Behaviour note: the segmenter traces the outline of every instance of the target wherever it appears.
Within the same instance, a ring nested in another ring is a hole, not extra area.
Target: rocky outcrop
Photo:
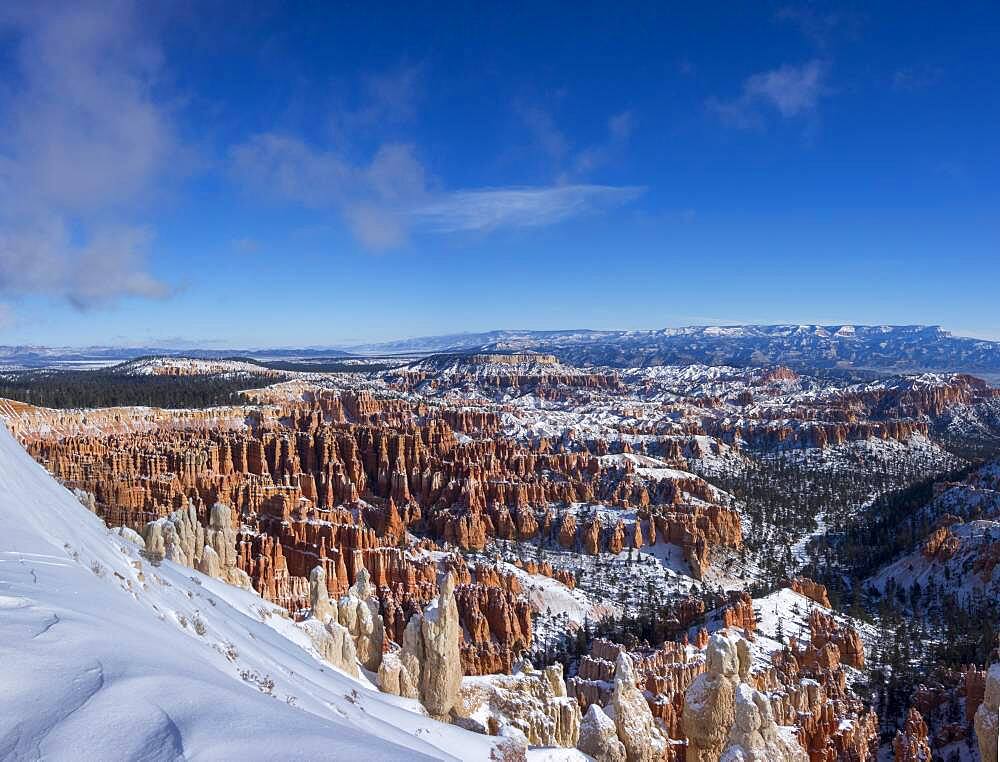
[[[637,687],[637,680],[631,658],[627,653],[621,652],[616,662],[614,684],[609,708],[616,727],[618,738],[624,744],[627,762],[652,762],[659,759],[665,748],[665,740],[659,730],[643,694]]]
[[[378,670],[382,660],[384,635],[382,618],[379,611],[379,603],[370,582],[366,568],[360,568],[355,583],[337,603],[337,607],[339,623],[349,632],[353,640],[358,659],[365,668],[372,671]]]
[[[322,658],[334,666],[348,674],[355,677],[359,676],[358,660],[352,637],[345,627],[333,620],[323,622],[317,619],[310,619],[300,624],[309,635],[314,647]]]
[[[321,566],[316,566],[311,573],[309,587],[310,601],[310,618],[301,624],[309,635],[318,653],[328,662],[352,676],[359,676],[357,651],[352,633],[338,621],[338,608],[336,602],[330,600],[325,572]]]
[[[796,727],[799,742],[807,751],[811,760],[846,759],[864,762],[875,758],[879,740],[879,725],[877,716],[848,691],[846,670],[841,666],[838,646],[828,642],[818,649],[810,643],[799,644],[793,639],[787,650],[772,653],[772,667],[754,673],[752,677],[756,688],[768,693],[776,723]]]
[[[809,757],[798,743],[783,736],[775,721],[769,701],[765,695],[747,684],[750,656],[746,642],[716,633],[709,641],[706,654],[707,664],[706,672],[695,680],[685,695],[683,723],[688,742],[686,762],[718,762],[722,759],[761,762],[809,762]]]
[[[834,644],[837,648],[840,662],[858,669],[863,669],[865,664],[864,647],[859,634],[854,628],[847,625],[838,624],[832,615],[824,613],[817,609],[812,609],[809,617],[810,639],[809,645],[812,649],[821,650],[828,644]]]
[[[465,635],[462,645],[462,665],[465,674],[478,675],[511,671],[517,658],[529,649],[532,639],[532,611],[517,578],[480,564],[474,567],[474,584],[463,584],[457,587],[455,594]]]
[[[987,679],[987,671],[978,669],[974,666],[970,666],[963,669],[961,691],[965,699],[965,717],[967,722],[972,722],[978,709],[984,698]]]
[[[458,610],[454,595],[454,582],[450,573],[446,578],[436,601],[424,611],[421,623],[421,675],[420,686],[422,702],[432,716],[447,716],[457,701],[462,679],[460,644],[462,633]]]
[[[988,673],[984,698],[975,715],[974,725],[979,745],[981,759],[985,762],[998,762],[998,726],[1000,726],[1000,663],[992,665]]]
[[[244,588],[252,587],[249,576],[236,566],[236,533],[231,524],[231,512],[228,506],[217,503],[211,507],[208,528],[200,524],[197,509],[193,503],[189,503],[186,508],[175,511],[166,517],[148,522],[143,529],[142,536],[146,555],[154,562],[165,559],[196,569],[205,574]]]
[[[791,580],[787,586],[793,591],[827,608],[831,608],[831,604],[828,595],[826,586],[816,582],[806,577],[798,577]]]
[[[513,727],[524,734],[530,745],[541,746],[575,747],[579,738],[581,717],[578,703],[567,696],[560,665],[551,666],[542,672],[535,671],[528,663],[514,675],[494,675],[464,682],[455,712],[461,718],[486,717],[485,731],[492,735],[499,735],[505,726]]]
[[[724,628],[731,628],[736,627],[742,629],[746,637],[752,639],[756,628],[756,617],[753,606],[753,601],[748,593],[741,591],[730,591],[727,596],[727,603],[722,607],[720,614]]]
[[[591,704],[582,720],[577,748],[591,757],[597,762],[627,762],[625,745],[619,740],[615,723],[597,704]]]
[[[128,527],[115,527],[110,531],[115,534],[143,550],[145,550],[145,542],[142,536],[134,530]]]
[[[329,596],[326,574],[322,566],[316,566],[310,574],[310,606],[312,618],[322,622],[329,620],[338,621],[339,617],[336,603],[332,601]]]
[[[420,613],[412,616],[405,629],[400,650],[385,656],[379,670],[379,684],[382,691],[419,699],[431,716],[447,721],[460,696],[462,678],[460,645],[462,630],[454,594],[454,579],[449,573],[440,588],[439,596]]]
[[[657,649],[628,653],[641,690],[656,721],[670,739],[681,740],[683,736],[680,719],[683,708],[684,693],[696,676],[704,672],[704,660],[697,650],[689,648],[687,642],[673,642],[667,641]],[[585,712],[593,705],[610,706],[618,657],[627,650],[622,646],[597,638],[592,644],[590,653],[580,659],[577,675],[567,681],[569,695],[575,697]]]
[[[922,553],[927,560],[944,562],[952,558],[961,546],[959,539],[951,532],[949,527],[938,527],[927,539],[922,549]]]
[[[932,754],[928,740],[928,729],[923,717],[915,708],[911,708],[903,728],[897,731],[892,744],[894,762],[929,762]]]

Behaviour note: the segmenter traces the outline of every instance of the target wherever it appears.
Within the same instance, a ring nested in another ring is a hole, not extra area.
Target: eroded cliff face
[[[662,477],[638,474],[633,461],[607,461],[585,450],[555,452],[546,441],[520,442],[499,437],[459,441],[451,422],[468,426],[469,411],[430,410],[424,403],[354,391],[308,390],[292,382],[256,392],[260,407],[174,412],[133,409],[75,412],[29,410],[21,420],[21,432],[30,451],[69,486],[88,494],[93,509],[109,523],[142,531],[152,522],[178,537],[177,557],[193,566],[202,560],[198,526],[212,525],[211,504],[229,505],[235,537],[227,548],[211,543],[221,573],[234,577],[230,556],[259,593],[294,613],[308,610],[309,573],[322,565],[332,597],[344,595],[364,568],[370,577],[388,636],[400,643],[407,621],[436,596],[439,562],[422,553],[444,547],[478,551],[495,539],[551,541],[587,554],[614,553],[659,541],[678,545],[696,577],[702,577],[716,547],[741,547],[740,519],[735,510],[717,503],[717,492],[700,478],[674,471]],[[472,569],[458,574],[458,606],[467,635],[461,646],[464,670],[469,674],[507,672],[532,643],[531,611],[510,575],[498,579]],[[597,500],[607,508],[584,522],[559,508]],[[574,585],[573,573],[544,566],[535,571]],[[614,510],[639,509],[635,520],[614,518]],[[214,570],[216,561],[210,552],[203,563]],[[477,419],[471,425],[492,425]]]
[[[827,608],[831,608],[831,605],[826,587],[806,577],[798,577],[791,580],[788,587],[792,590]]]
[[[804,639],[772,653],[770,663],[751,663],[748,635],[753,632],[753,620],[744,621],[749,630],[729,623],[718,638],[732,643],[743,671],[741,680],[764,696],[773,722],[782,727],[782,739],[794,741],[811,762],[847,759],[863,762],[873,759],[878,743],[878,719],[849,691],[838,645],[828,640],[832,628],[825,618],[813,618],[818,645]],[[663,759],[673,762],[684,760],[689,752],[698,760],[717,759],[730,739],[729,729],[736,721],[736,682],[703,679],[710,670],[719,668],[721,641],[701,630],[692,642],[666,642],[659,647],[630,655],[637,683],[666,742]],[[590,708],[608,705],[618,657],[626,650],[621,646],[598,639],[593,644],[590,653],[581,659],[577,675],[567,680],[568,693],[579,701],[586,715]],[[716,716],[689,726],[691,710],[686,706],[693,686],[701,679],[699,704],[712,703]],[[719,619],[740,618],[741,598],[735,594]],[[838,637],[845,642],[854,642],[858,633],[838,624]],[[753,695],[747,693],[744,710],[752,715],[750,705],[758,705]],[[752,731],[746,743],[760,745]],[[692,748],[690,733],[695,732],[694,752],[685,751]],[[724,729],[712,731],[720,721]]]

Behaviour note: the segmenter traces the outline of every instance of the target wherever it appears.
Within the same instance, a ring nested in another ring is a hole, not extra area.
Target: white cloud
[[[743,128],[760,126],[763,121],[763,112],[768,109],[775,111],[783,118],[802,116],[815,110],[819,100],[827,91],[826,85],[827,65],[819,60],[812,60],[800,66],[784,65],[776,69],[755,74],[747,78],[744,82],[741,94],[737,98],[728,101],[710,97],[707,103],[708,107],[727,123]]]
[[[36,293],[65,298],[78,307],[102,306],[124,296],[159,297],[169,290],[148,272],[145,261],[150,235],[144,226],[131,224],[127,211],[170,166],[179,149],[168,113],[156,103],[151,92],[160,72],[160,52],[145,38],[133,3],[116,1],[108,5],[57,3],[44,5],[16,4],[0,11],[0,29],[15,41],[12,60],[18,76],[7,82],[7,102],[0,118],[0,290],[19,294]]]
[[[569,141],[565,134],[558,128],[553,117],[547,110],[537,107],[518,108],[519,115],[538,146],[549,159],[557,162],[562,160],[569,150]]]
[[[613,116],[608,119],[608,137],[606,141],[588,146],[576,153],[573,161],[572,172],[562,175],[561,179],[565,181],[574,177],[580,179],[599,169],[612,163],[621,156],[624,152],[635,126],[635,118],[633,112],[625,111]]]
[[[236,179],[268,195],[319,210],[328,209],[337,212],[360,243],[371,250],[390,249],[404,244],[410,230],[441,234],[469,231],[488,231],[506,227],[536,227],[558,223],[565,219],[625,204],[642,193],[640,188],[574,184],[529,188],[476,189],[450,192],[437,192],[414,148],[405,144],[383,144],[367,163],[353,164],[337,152],[315,148],[289,135],[261,134],[231,149],[230,158]]]
[[[433,232],[450,233],[466,231],[489,231],[504,227],[523,228],[547,226],[581,215],[622,205],[638,197],[644,190],[639,187],[619,187],[595,185],[569,185],[537,188],[507,188],[460,191],[446,194],[423,206],[411,210],[410,214],[418,226]]]
[[[261,133],[230,149],[230,164],[237,179],[272,195],[295,201],[310,207],[322,207],[331,203],[344,189],[355,182],[356,171],[335,153],[316,150],[296,137],[275,133]]]
[[[357,239],[368,248],[379,250],[398,246],[407,236],[400,211],[422,201],[427,195],[425,170],[411,145],[394,143],[382,145],[368,163],[353,163],[336,151],[316,148],[293,136],[266,132],[230,149],[230,164],[237,180],[263,194],[318,210],[331,209],[339,213]]]
[[[11,230],[0,230],[0,291],[17,294],[45,294],[61,296],[80,309],[104,306],[121,297],[162,298],[169,293],[168,287],[148,273],[143,266],[151,234],[144,229],[128,226],[101,226],[82,244],[73,244],[70,234],[58,217],[50,217],[47,223]]]
[[[538,107],[525,108],[520,106],[517,111],[541,153],[551,161],[556,170],[554,176],[560,186],[582,181],[595,171],[612,163],[623,155],[635,127],[636,120],[633,112],[629,110],[611,116],[607,121],[607,137],[587,145],[575,146],[558,126],[555,117],[548,111]]]

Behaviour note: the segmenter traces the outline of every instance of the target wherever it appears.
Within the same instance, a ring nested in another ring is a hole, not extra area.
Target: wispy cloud
[[[372,132],[407,124],[414,119],[423,96],[428,67],[423,63],[402,63],[397,66],[381,71],[364,73],[360,78],[360,97],[357,104],[352,107],[349,102],[337,109],[330,119],[331,129],[337,140],[345,144],[352,144],[359,138],[369,136]]]
[[[568,184],[585,180],[592,173],[610,164],[622,156],[636,125],[635,113],[629,110],[612,115],[607,121],[607,137],[586,145],[575,145],[559,126],[554,116],[549,110],[536,106],[531,108],[518,107],[517,112],[541,153],[550,161],[555,170],[554,175],[560,184]]]
[[[547,110],[537,106],[521,107],[517,109],[521,119],[542,152],[552,161],[561,162],[569,150],[569,139],[557,125],[553,115]]]
[[[893,75],[892,82],[894,89],[905,91],[913,91],[925,89],[938,84],[943,79],[944,71],[941,67],[929,65],[920,65],[898,69]]]
[[[837,38],[853,39],[859,36],[865,21],[865,16],[859,13],[842,10],[824,10],[812,5],[806,4],[797,6],[788,6],[778,9],[775,15],[776,20],[794,24],[807,39],[819,48],[826,48],[832,45]]]
[[[596,185],[570,185],[535,188],[505,188],[459,191],[444,195],[423,206],[410,210],[409,215],[419,227],[433,232],[450,233],[469,231],[489,231],[501,228],[526,228],[548,226],[579,216],[619,206],[637,198],[645,190],[640,187],[620,187]]]
[[[728,124],[741,128],[762,127],[767,112],[775,113],[786,119],[805,115],[814,112],[820,99],[828,91],[826,83],[829,65],[819,60],[813,60],[799,66],[785,65],[775,69],[755,74],[745,79],[740,95],[730,100],[711,97],[705,105]]]
[[[168,112],[154,101],[151,92],[161,68],[160,50],[145,37],[133,3],[120,1],[110,7],[85,4],[15,4],[0,11],[0,30],[15,41],[12,60],[19,76],[11,81],[0,127],[0,291],[42,294],[64,298],[79,308],[102,306],[125,296],[161,297],[170,290],[147,270],[146,261],[151,233],[145,226],[133,224],[127,211],[168,169],[179,148]]]
[[[426,172],[412,145],[391,143],[380,146],[368,162],[353,162],[342,152],[312,146],[296,136],[263,132],[230,149],[230,164],[233,175],[239,183],[271,198],[299,204],[318,211],[331,210],[339,214],[355,236],[367,249],[382,250],[400,245],[407,237],[400,211],[424,200],[427,196]]]
[[[362,245],[373,250],[391,249],[405,243],[411,231],[436,234],[548,226],[571,218],[613,208],[637,198],[642,188],[584,184],[571,184],[534,187],[472,189],[448,192],[437,189],[412,145],[388,144],[381,146],[368,162],[355,163],[336,151],[316,148],[293,136],[263,133],[231,149],[230,160],[235,175],[241,183],[277,198],[318,210],[336,211]],[[628,129],[623,123],[618,125],[619,132]]]
[[[632,111],[625,111],[608,118],[608,136],[606,140],[585,147],[575,154],[570,172],[563,175],[563,180],[584,178],[596,171],[613,163],[623,155],[636,125],[636,119]]]

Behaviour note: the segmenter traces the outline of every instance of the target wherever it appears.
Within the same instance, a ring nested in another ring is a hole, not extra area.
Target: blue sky
[[[1000,273],[1000,129],[995,42],[1000,36],[1000,11],[994,3],[681,4],[413,4],[235,3],[139,4],[120,0],[97,3],[13,3],[0,10],[0,343],[309,346],[493,328],[639,328],[738,322],[935,323],[963,334],[1000,338],[997,284]]]

